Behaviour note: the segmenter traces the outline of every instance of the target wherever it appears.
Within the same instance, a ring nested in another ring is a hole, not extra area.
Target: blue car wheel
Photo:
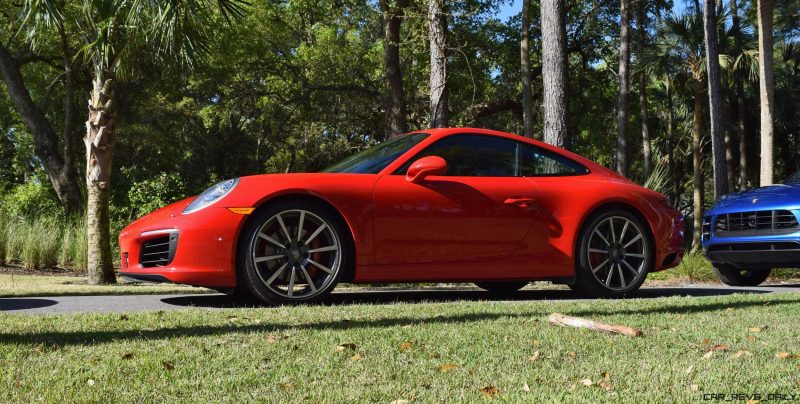
[[[764,282],[770,274],[771,270],[752,270],[740,269],[727,265],[715,265],[715,270],[720,280],[727,285],[732,286],[757,286]]]

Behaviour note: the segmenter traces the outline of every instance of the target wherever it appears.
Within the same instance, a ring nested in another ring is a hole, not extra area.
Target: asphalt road
[[[198,294],[194,295],[149,295],[93,296],[32,297],[0,298],[0,313],[49,314],[87,312],[100,313],[114,313],[142,311],[177,310],[191,308],[219,309],[243,307],[228,296],[221,294]],[[422,290],[390,290],[344,291],[336,292],[326,299],[323,304],[334,305],[342,305],[366,303],[371,304],[398,302],[441,302],[467,300],[472,301],[498,301],[503,302],[524,301],[579,300],[574,293],[568,290],[546,289],[525,290],[511,294],[497,295],[478,290],[446,289],[426,289]],[[800,293],[800,284],[785,284],[754,287],[730,287],[717,285],[689,284],[689,285],[669,287],[646,287],[638,291],[637,298],[652,298],[672,296],[686,296],[690,297],[727,295],[738,293]]]

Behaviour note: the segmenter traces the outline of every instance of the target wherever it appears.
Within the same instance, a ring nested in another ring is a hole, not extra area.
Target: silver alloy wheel
[[[637,284],[644,275],[649,256],[648,247],[644,234],[637,224],[628,218],[621,216],[611,216],[599,222],[592,231],[588,241],[586,252],[589,265],[592,273],[597,280],[607,288],[613,290],[624,290],[633,284]]]
[[[261,282],[271,291],[286,299],[295,300],[307,299],[321,293],[334,281],[341,265],[342,247],[337,233],[328,222],[319,216],[307,210],[294,209],[279,212],[268,219],[256,232],[251,242],[251,257],[253,266]]]

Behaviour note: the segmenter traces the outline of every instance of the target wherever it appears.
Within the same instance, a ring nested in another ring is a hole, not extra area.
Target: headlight
[[[195,212],[205,208],[213,204],[222,198],[235,188],[239,182],[239,178],[236,178],[223,181],[214,185],[207,189],[193,200],[182,212],[183,214],[187,214]]]

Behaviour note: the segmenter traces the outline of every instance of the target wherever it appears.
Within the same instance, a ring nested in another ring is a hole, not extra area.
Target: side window
[[[581,165],[567,158],[551,152],[527,144],[523,146],[520,164],[520,174],[527,177],[538,176],[560,176],[579,175],[588,173],[587,169]]]
[[[420,158],[434,155],[442,157],[447,161],[448,167],[447,176],[454,176],[512,177],[517,175],[518,147],[519,143],[515,141],[492,136],[472,135],[455,135],[441,139],[418,154],[396,171],[395,174],[404,174],[412,163]]]

